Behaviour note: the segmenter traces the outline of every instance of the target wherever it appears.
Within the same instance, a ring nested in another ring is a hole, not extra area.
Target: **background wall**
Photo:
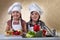
[[[23,7],[22,12],[22,17],[26,22],[29,21],[29,16],[30,16],[28,8],[29,4],[35,2],[42,8],[44,12],[42,16],[41,15],[41,20],[43,20],[47,26],[51,29],[55,28],[57,31],[59,36],[60,28],[60,0],[0,0],[0,33],[3,34],[4,34],[5,29],[6,27],[6,23],[9,18],[10,20],[10,16],[7,11],[10,6],[15,2],[20,2],[21,3]]]

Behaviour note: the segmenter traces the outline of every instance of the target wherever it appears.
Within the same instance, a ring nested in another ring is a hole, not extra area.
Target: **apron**
[[[21,20],[20,22],[19,20],[19,24],[13,24],[14,21],[12,21],[12,29],[16,31],[16,30],[20,31],[18,30],[22,30]],[[18,36],[21,38],[22,38],[22,36]]]
[[[30,31],[34,31],[34,28],[33,30],[34,26],[32,26],[28,25],[28,30]],[[39,26],[39,28],[40,28],[40,27]]]
[[[12,21],[12,28],[14,30],[22,30],[21,21],[19,21],[19,24],[15,24],[17,25],[13,24],[14,21]]]
[[[32,26],[31,28],[29,24],[28,26],[28,30],[30,31],[34,31],[33,28]]]

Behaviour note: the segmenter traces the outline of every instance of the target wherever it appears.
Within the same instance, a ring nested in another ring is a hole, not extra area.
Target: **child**
[[[12,35],[22,35],[27,32],[26,29],[26,22],[22,19],[21,12],[22,7],[20,3],[18,2],[17,2],[10,6],[9,10],[8,8],[8,12],[11,16],[11,19],[7,21],[6,31],[8,35],[9,34],[10,36],[9,31],[10,31]]]
[[[46,31],[44,31],[46,33],[46,36],[48,33],[49,35],[53,35],[50,29],[47,27],[43,21],[39,20],[43,12],[42,9],[36,4],[34,3],[29,6],[29,10],[30,10],[30,21],[29,22],[27,22],[27,29],[28,29],[28,31],[36,31],[36,32],[39,31],[41,29]],[[39,28],[36,27],[38,25]],[[37,30],[35,30],[36,28]],[[35,28],[34,28],[35,25]],[[39,29],[39,28],[41,28]]]

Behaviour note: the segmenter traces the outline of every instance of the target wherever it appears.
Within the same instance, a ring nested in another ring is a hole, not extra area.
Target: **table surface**
[[[0,35],[0,40],[60,40],[60,37],[45,37],[33,38],[23,38],[20,36],[12,36]]]

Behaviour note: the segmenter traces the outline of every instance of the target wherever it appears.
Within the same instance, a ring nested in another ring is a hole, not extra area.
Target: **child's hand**
[[[10,31],[6,31],[6,35],[11,35],[11,32]]]
[[[7,31],[6,30],[6,35],[12,35],[13,30],[12,29]]]

